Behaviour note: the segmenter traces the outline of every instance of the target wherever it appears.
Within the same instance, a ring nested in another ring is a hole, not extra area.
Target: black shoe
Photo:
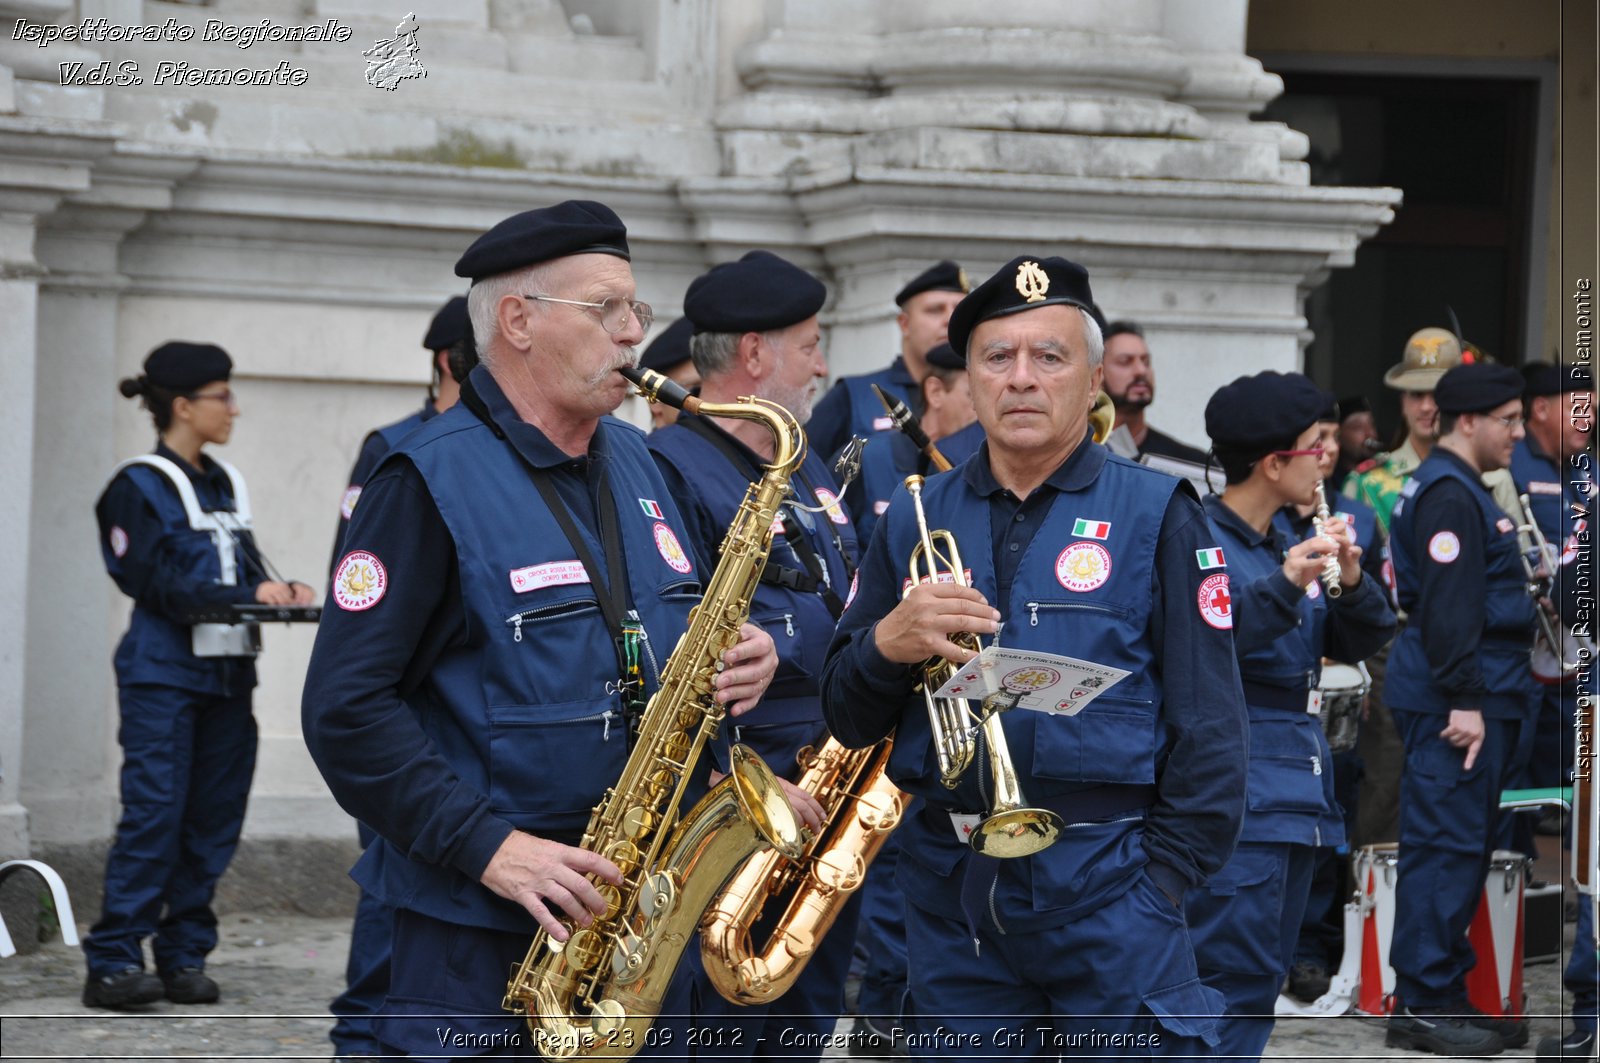
[[[1469,1056],[1487,1056],[1499,1054],[1505,1048],[1500,1036],[1493,1031],[1481,1028],[1452,1013],[1450,1009],[1415,1009],[1399,1006],[1387,1022],[1386,1046],[1433,1052],[1442,1055]]]
[[[1314,1002],[1328,992],[1331,982],[1330,974],[1322,965],[1307,961],[1295,963],[1288,978],[1288,991],[1291,996],[1305,1003]]]
[[[1529,1037],[1529,1026],[1527,1022],[1508,1018],[1494,1017],[1487,1015],[1470,1003],[1460,1003],[1451,1009],[1469,1024],[1479,1029],[1491,1031],[1498,1035],[1506,1048],[1520,1048],[1527,1044]]]
[[[218,1002],[220,993],[218,984],[197,967],[185,967],[162,973],[161,978],[166,999],[178,1004],[206,1004]]]
[[[1596,1032],[1591,1030],[1573,1029],[1560,1038],[1552,1036],[1541,1039],[1537,1048],[1537,1063],[1558,1063],[1563,1060],[1596,1058]]]
[[[97,976],[91,974],[85,984],[82,997],[83,1005],[91,1007],[120,1009],[147,1004],[160,1000],[163,995],[162,980],[133,965],[113,973]]]

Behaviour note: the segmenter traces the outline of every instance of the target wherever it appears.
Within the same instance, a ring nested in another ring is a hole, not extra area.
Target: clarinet
[[[1336,553],[1324,556],[1322,571],[1320,577],[1330,598],[1337,598],[1342,594],[1340,565]],[[1313,518],[1313,525],[1317,535],[1324,535],[1324,528],[1330,517],[1330,511],[1326,499],[1324,482],[1319,479],[1316,484],[1316,509]]]

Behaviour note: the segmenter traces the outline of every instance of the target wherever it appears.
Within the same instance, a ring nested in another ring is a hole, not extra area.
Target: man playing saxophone
[[[631,389],[618,370],[632,365],[652,312],[636,298],[624,225],[599,203],[573,201],[508,217],[479,238],[455,265],[473,283],[468,302],[482,364],[463,382],[461,402],[400,442],[371,477],[349,528],[307,677],[302,716],[307,745],[340,805],[379,834],[352,874],[367,890],[394,909],[392,982],[373,1028],[387,1055],[535,1055],[522,1019],[501,1010],[509,969],[523,958],[537,928],[566,942],[564,919],[586,928],[608,907],[602,893],[621,881],[614,862],[576,846],[591,812],[627,761],[632,731],[707,577],[687,551],[687,529],[637,430],[607,417]],[[761,629],[746,624],[714,681],[716,698],[735,715],[756,703],[777,667],[773,643]],[[687,978],[661,1004],[681,1027],[691,1021]],[[646,1049],[683,1054],[685,1038],[659,1025]],[[706,764],[686,768],[703,789]]]
[[[902,590],[908,558],[921,537],[912,500],[898,491],[867,551],[823,674],[823,704],[829,727],[847,746],[866,745],[896,730],[890,775],[901,788],[925,799],[925,808],[903,825],[898,879],[907,896],[910,1052],[930,1058],[955,1034],[987,1055],[1211,1055],[1221,998],[1199,981],[1181,910],[1184,893],[1228,860],[1241,819],[1245,784],[1245,712],[1232,645],[1228,577],[1198,501],[1184,482],[1116,458],[1091,439],[1088,418],[1100,381],[1101,342],[1086,270],[1065,259],[1027,256],[1010,262],[963,300],[950,320],[950,344],[967,357],[970,388],[988,442],[964,464],[922,486],[927,522],[958,541],[971,587],[933,580]],[[1011,710],[1001,719],[1015,777],[1028,801],[1063,821],[1058,840],[1033,855],[997,861],[963,842],[963,826],[989,808],[994,767],[982,752],[952,790],[941,784],[927,710],[917,686],[929,659],[970,660],[950,636],[964,631],[992,641],[1003,622],[1000,644],[1096,661],[1131,673],[1075,715]]]
[[[775,639],[779,661],[777,676],[758,707],[733,724],[728,737],[754,749],[780,778],[798,778],[797,753],[827,740],[818,694],[820,667],[851,580],[858,552],[853,526],[838,501],[840,490],[821,455],[812,450],[789,482],[795,504],[782,507],[773,549],[752,602],[751,617]],[[803,424],[827,372],[817,315],[827,297],[823,283],[810,273],[767,251],[752,251],[738,261],[718,265],[689,285],[683,309],[696,328],[690,350],[701,379],[702,400],[730,404],[750,396],[778,403]],[[736,1056],[793,1054],[815,1059],[841,1012],[859,905],[859,895],[851,897],[792,988],[773,1002],[748,1006],[725,1004],[708,982],[700,985],[701,1018],[720,1029],[700,1053]],[[681,500],[691,543],[706,565],[713,564],[725,530],[751,482],[774,456],[770,436],[759,425],[683,413],[675,425],[654,432],[647,440],[674,497]],[[816,825],[823,811],[809,794],[795,806]],[[771,932],[759,924],[752,936],[758,952]],[[762,915],[772,917],[776,899]]]

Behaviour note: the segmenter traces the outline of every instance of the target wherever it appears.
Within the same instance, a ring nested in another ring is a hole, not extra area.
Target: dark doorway
[[[1421,326],[1451,327],[1446,306],[1455,310],[1463,337],[1503,363],[1517,365],[1538,353],[1521,351],[1525,330],[1539,82],[1532,79],[1481,79],[1284,73],[1285,92],[1263,114],[1309,135],[1311,180],[1316,185],[1393,186],[1405,192],[1395,220],[1358,248],[1354,267],[1335,270],[1306,300],[1306,316],[1314,336],[1305,360],[1308,374],[1340,395],[1365,394],[1371,402],[1386,438],[1399,424],[1399,395],[1381,385],[1384,371],[1399,360],[1407,337]]]

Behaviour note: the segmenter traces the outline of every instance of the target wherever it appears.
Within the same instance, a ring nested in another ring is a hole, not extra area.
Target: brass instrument
[[[1539,630],[1534,653],[1535,658],[1544,657],[1539,648],[1541,641],[1553,664],[1554,677],[1544,676],[1541,669],[1534,669],[1541,681],[1559,680],[1572,674],[1582,662],[1582,650],[1575,640],[1569,638],[1563,624],[1545,601],[1551,593],[1555,570],[1559,567],[1557,555],[1544,536],[1534,517],[1529,496],[1525,493],[1519,495],[1522,521],[1517,526],[1517,533],[1525,537],[1530,549],[1519,551],[1527,579],[1527,591],[1535,600]],[[1573,651],[1574,660],[1567,660],[1569,646]]]
[[[619,780],[594,809],[580,847],[610,859],[624,874],[621,887],[590,877],[609,905],[587,928],[563,920],[571,935],[563,944],[541,929],[510,979],[503,1007],[526,1015],[536,1048],[547,1058],[629,1057],[642,1048],[684,950],[711,901],[751,855],[770,847],[792,857],[799,855],[802,826],[771,771],[744,746],[732,746],[732,772],[680,818],[679,809],[692,768],[726,714],[714,697],[713,681],[726,650],[735,644],[771,546],[773,517],[804,454],[805,438],[794,418],[779,406],[756,398],[722,404],[699,402],[663,376],[645,369],[622,370],[648,398],[704,414],[757,421],[773,432],[776,457],[748,491],[722,545],[722,557],[663,671],[659,687],[640,719],[637,740]]]
[[[701,956],[708,979],[719,994],[735,1004],[750,1005],[776,1000],[794,984],[851,895],[863,884],[868,867],[901,819],[909,801],[886,776],[892,738],[861,750],[849,750],[830,737],[819,750],[803,749],[798,758],[804,770],[796,785],[816,798],[825,810],[824,828],[809,842],[798,860],[774,850],[751,857],[708,912],[701,926]],[[768,903],[782,908],[781,918],[767,935],[765,948],[752,941],[752,931]]]
[[[1064,827],[1061,817],[1050,810],[1026,807],[1001,723],[1007,695],[991,695],[974,714],[965,698],[935,698],[934,693],[957,672],[957,664],[937,657],[925,664],[921,683],[943,784],[952,790],[975,758],[978,734],[983,736],[995,789],[991,807],[969,839],[975,852],[1004,859],[1031,855],[1055,843]],[[921,541],[913,548],[909,564],[910,587],[930,582],[948,582],[968,587],[955,538],[946,530],[929,531],[921,497],[923,477],[914,475],[904,481],[913,503]],[[973,633],[951,633],[951,641],[975,654],[982,649]]]
[[[819,750],[806,746],[797,756],[802,773],[795,785],[814,797],[824,809],[824,828],[807,841],[800,859],[791,859],[774,849],[751,857],[709,909],[701,926],[701,963],[715,990],[733,1004],[750,1005],[775,1000],[793,986],[849,898],[864,882],[866,870],[902,818],[909,800],[886,776],[892,737],[864,750],[849,750],[830,736]],[[841,492],[859,473],[864,438],[853,436],[835,461]],[[769,903],[782,909],[781,917],[768,932],[764,949],[752,941],[752,933]],[[827,507],[805,507],[791,499],[789,507],[820,513]]]
[[[1330,599],[1336,599],[1342,594],[1341,581],[1341,570],[1336,552],[1324,556],[1320,578]],[[1330,519],[1330,512],[1326,498],[1324,481],[1319,478],[1316,484],[1316,506],[1313,523],[1316,534],[1320,536],[1325,534],[1324,527]]]

